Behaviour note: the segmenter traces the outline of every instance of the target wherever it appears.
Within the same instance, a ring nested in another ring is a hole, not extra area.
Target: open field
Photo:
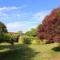
[[[51,44],[46,44],[36,45],[30,44],[32,45],[28,45],[16,44],[12,46],[8,44],[0,44],[0,60],[60,60],[60,52],[59,48],[56,47],[58,47],[58,43],[53,43]]]

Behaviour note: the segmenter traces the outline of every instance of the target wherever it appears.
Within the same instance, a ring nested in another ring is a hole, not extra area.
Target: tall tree
[[[39,25],[38,28],[38,33],[37,34],[40,39],[48,39],[50,41],[55,41],[60,42],[60,7],[55,9],[49,14],[49,15],[45,17],[45,19],[41,22],[43,23]]]

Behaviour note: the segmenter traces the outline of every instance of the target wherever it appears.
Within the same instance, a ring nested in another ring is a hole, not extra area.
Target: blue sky
[[[31,28],[35,28],[36,27],[41,23],[42,23],[42,21],[46,15],[47,15],[55,8],[59,7],[60,5],[60,0],[0,0],[0,21],[4,22],[7,27],[8,31],[11,32],[23,31],[24,32],[30,30]]]

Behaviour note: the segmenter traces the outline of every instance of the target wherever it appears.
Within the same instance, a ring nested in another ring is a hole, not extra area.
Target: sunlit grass
[[[56,51],[52,49],[58,46],[58,43],[51,43],[51,44],[40,44],[40,45],[39,44],[31,44],[31,45],[26,45],[26,44],[16,44],[13,46],[9,44],[6,45],[6,44],[0,44],[0,46],[2,49],[0,50],[0,60],[54,60],[54,59],[59,59],[60,58],[60,51]],[[6,49],[8,49],[7,51]],[[3,51],[2,50],[3,50]],[[2,51],[2,52],[1,52]],[[4,57],[4,58],[3,58]]]

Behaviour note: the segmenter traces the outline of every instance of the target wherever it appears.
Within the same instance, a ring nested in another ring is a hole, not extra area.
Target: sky
[[[14,32],[21,31],[25,32],[30,30],[31,28],[35,28],[40,24],[41,24],[46,15],[47,15],[55,8],[56,8],[60,7],[60,0],[0,0],[0,21],[4,23],[6,26],[9,32]]]

